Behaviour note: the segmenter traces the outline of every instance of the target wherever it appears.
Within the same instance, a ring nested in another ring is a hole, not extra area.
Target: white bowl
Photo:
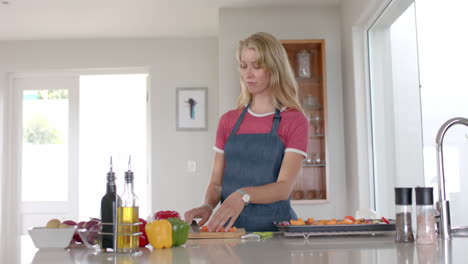
[[[73,237],[75,231],[75,227],[63,228],[51,228],[39,227],[35,227],[28,230],[29,234],[31,237],[35,246],[39,249],[51,249],[64,248],[68,247]]]

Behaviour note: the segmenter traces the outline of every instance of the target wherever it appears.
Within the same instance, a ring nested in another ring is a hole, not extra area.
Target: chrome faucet
[[[445,134],[450,127],[456,124],[463,124],[468,127],[468,119],[460,117],[456,117],[448,120],[441,126],[437,134],[436,139],[437,156],[438,168],[438,179],[439,183],[438,188],[439,199],[438,204],[438,209],[440,214],[439,229],[439,234],[445,239],[450,239],[452,230],[451,229],[450,213],[449,202],[446,197],[445,180],[444,170],[443,151],[443,141]]]

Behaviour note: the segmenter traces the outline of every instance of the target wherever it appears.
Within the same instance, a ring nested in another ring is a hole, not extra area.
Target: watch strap
[[[242,196],[246,194],[243,190],[239,188],[240,189],[235,190],[238,192],[242,195]]]
[[[210,208],[212,212],[213,210],[214,212],[214,210],[213,206],[207,203],[203,203],[205,204],[202,204],[202,206],[205,206]]]

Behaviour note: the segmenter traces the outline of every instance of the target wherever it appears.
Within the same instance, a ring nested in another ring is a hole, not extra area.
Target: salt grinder
[[[433,187],[415,187],[416,194],[417,216],[417,238],[416,242],[419,244],[433,244],[437,243],[437,236],[435,228],[435,210],[433,204]]]

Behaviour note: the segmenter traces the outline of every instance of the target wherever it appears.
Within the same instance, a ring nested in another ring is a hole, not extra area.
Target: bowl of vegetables
[[[50,219],[45,227],[34,227],[29,229],[28,232],[36,248],[41,249],[60,249],[67,248],[70,244],[72,240],[73,236],[75,232],[75,227],[62,223],[57,219]]]
[[[83,243],[84,244],[85,244],[87,248],[92,249],[100,249],[101,234],[100,233],[102,229],[102,225],[100,221],[96,219],[94,219],[86,222],[78,227],[78,233]]]

